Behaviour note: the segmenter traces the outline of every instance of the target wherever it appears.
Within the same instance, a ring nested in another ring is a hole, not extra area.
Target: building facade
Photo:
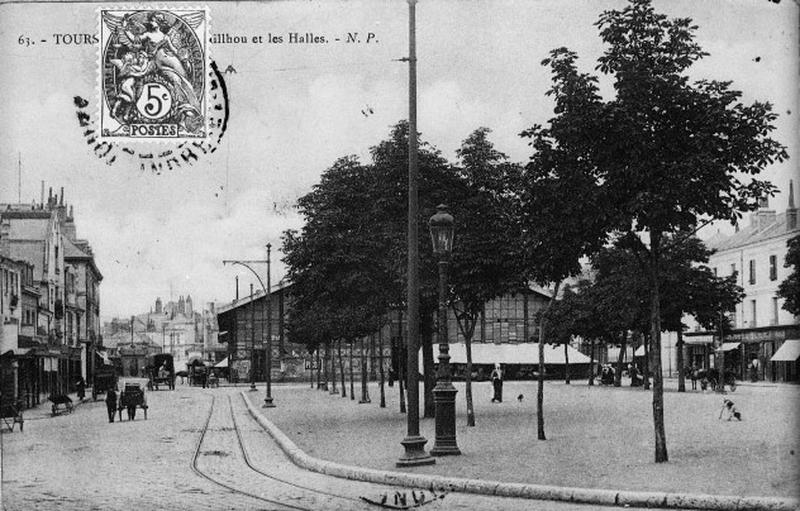
[[[738,285],[744,289],[745,296],[730,316],[732,330],[724,335],[725,367],[737,373],[740,378],[750,378],[752,361],[756,359],[756,377],[772,381],[798,380],[796,365],[773,362],[771,358],[787,339],[800,339],[800,319],[783,309],[784,300],[777,296],[778,287],[793,270],[784,266],[788,240],[800,235],[792,181],[790,184],[787,208],[783,213],[764,207],[751,214],[749,225],[728,236],[718,236],[707,241],[707,245],[716,252],[710,257],[708,265],[719,276],[734,275]],[[687,362],[703,366],[713,365],[712,351],[720,344],[718,333],[703,332],[695,326],[694,331],[686,334],[690,357]]]
[[[77,239],[72,208],[65,205],[63,187],[60,196],[53,196],[52,189],[45,202],[43,186],[41,203],[0,205],[0,256],[15,262],[19,283],[18,299],[19,303],[15,357],[17,397],[27,406],[33,406],[50,394],[63,394],[73,391],[79,377],[91,380],[91,363],[95,345],[88,343],[87,325],[96,325],[99,314],[98,284],[103,278],[94,263],[94,257],[87,241]],[[90,268],[91,277],[85,278],[85,268]],[[95,342],[101,341],[95,333]]]

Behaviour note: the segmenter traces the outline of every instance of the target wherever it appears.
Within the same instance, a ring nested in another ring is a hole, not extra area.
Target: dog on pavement
[[[719,420],[721,420],[723,414],[727,412],[727,420],[729,421],[735,418],[739,421],[743,420],[742,419],[741,414],[737,409],[735,405],[730,399],[724,398],[723,401],[723,405],[719,416]]]

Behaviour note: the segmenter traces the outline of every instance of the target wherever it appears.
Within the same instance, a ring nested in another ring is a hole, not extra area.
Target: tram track
[[[346,496],[306,486],[274,476],[263,471],[257,467],[251,462],[235,417],[230,394],[228,398],[230,406],[231,417],[233,424],[233,428],[236,434],[238,442],[246,464],[253,471],[265,477],[270,479],[304,491],[310,492],[351,502],[360,504],[360,507],[363,507],[363,501],[359,499]]]
[[[213,477],[198,468],[198,461],[204,440],[210,424],[214,409],[216,398],[212,396],[211,406],[209,408],[209,412],[199,437],[196,448],[191,460],[190,467],[195,474],[218,486],[223,488],[233,493],[246,496],[260,501],[290,509],[301,511],[315,511],[314,508],[300,506],[265,497],[254,493],[242,490]]]
[[[249,471],[274,482],[299,490],[312,498],[316,495],[324,499],[329,505],[331,499],[339,500],[346,508],[361,509],[366,509],[364,502],[357,498],[347,496],[301,484],[271,474],[261,469],[254,464],[246,446],[240,426],[235,416],[234,407],[231,396],[227,396],[232,427],[227,429],[233,431],[243,460]],[[320,508],[316,506],[310,507],[293,503],[288,503],[279,499],[266,497],[237,487],[217,478],[201,469],[198,464],[203,449],[203,445],[213,417],[217,398],[213,396],[207,417],[201,431],[190,465],[193,472],[199,476],[231,492],[284,508],[302,511],[313,511]]]

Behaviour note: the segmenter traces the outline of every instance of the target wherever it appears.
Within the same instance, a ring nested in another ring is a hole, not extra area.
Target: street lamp
[[[270,262],[270,256],[271,244],[267,244],[267,248],[268,260],[223,260],[223,265],[231,264],[234,265],[238,264],[248,269],[256,278],[260,284],[266,296],[265,300],[268,308],[271,304],[270,299],[270,293],[259,275],[250,265],[256,263],[262,264],[267,263],[268,282],[269,284]],[[271,335],[271,324],[269,321],[271,318],[271,310],[268,314],[268,321],[267,325],[268,329],[267,342],[267,369],[266,373],[267,385],[267,396],[262,407],[266,408],[275,406],[272,400],[271,391],[271,352],[272,348]]]
[[[451,381],[451,376],[447,321],[447,268],[452,250],[454,234],[454,218],[447,211],[447,206],[442,204],[437,207],[437,212],[429,219],[429,228],[433,246],[433,253],[439,257],[438,266],[439,280],[438,334],[439,348],[437,379],[437,383],[433,390],[435,409],[435,441],[430,453],[435,456],[461,454],[456,441],[455,410],[455,396],[457,392]]]
[[[267,242],[267,271],[266,302],[267,316],[266,320],[267,328],[266,370],[266,394],[262,408],[271,408],[276,406],[271,395],[271,376],[272,354],[272,335],[271,320],[272,316],[271,311],[271,278],[270,274],[271,266],[271,244]]]

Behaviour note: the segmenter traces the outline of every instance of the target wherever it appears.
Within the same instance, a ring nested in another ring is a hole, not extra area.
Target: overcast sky
[[[18,190],[18,156],[22,162],[21,196],[24,203],[39,198],[41,180],[57,189],[64,185],[67,203],[74,205],[79,236],[90,239],[103,275],[101,313],[105,317],[147,311],[156,298],[191,294],[195,303],[231,300],[236,274],[243,294],[253,279],[241,268],[222,266],[222,259],[264,259],[266,242],[273,243],[273,283],[284,274],[278,252],[281,231],[301,226],[301,220],[287,206],[317,182],[320,175],[339,155],[357,154],[366,160],[368,148],[387,136],[390,126],[407,116],[407,65],[393,60],[407,55],[407,4],[401,0],[378,2],[292,1],[260,3],[210,3],[211,32],[245,36],[312,32],[330,39],[354,32],[377,34],[378,44],[276,45],[261,44],[215,45],[211,57],[224,70],[230,63],[238,72],[225,75],[231,98],[229,128],[220,149],[193,166],[153,176],[121,161],[109,167],[93,155],[77,125],[72,98],[78,94],[96,103],[98,49],[95,45],[55,46],[54,33],[97,33],[97,4],[0,5],[0,91],[0,119],[4,120],[0,145],[0,202],[16,201]],[[624,1],[421,1],[417,5],[419,124],[423,137],[452,159],[459,144],[475,127],[490,126],[494,143],[515,161],[526,162],[530,150],[517,133],[535,123],[544,123],[552,114],[552,105],[544,95],[551,77],[539,63],[553,47],[566,46],[580,53],[579,67],[589,72],[603,50],[594,23],[603,9],[624,7]],[[791,161],[771,167],[763,174],[784,192],[770,204],[780,211],[785,210],[789,178],[798,176],[798,20],[797,3],[786,0],[778,4],[765,0],[655,1],[657,8],[671,15],[692,17],[699,26],[698,41],[711,55],[693,68],[693,76],[732,81],[747,101],[770,100],[779,114],[777,138],[789,148]],[[50,41],[27,48],[19,45],[20,34]]]

